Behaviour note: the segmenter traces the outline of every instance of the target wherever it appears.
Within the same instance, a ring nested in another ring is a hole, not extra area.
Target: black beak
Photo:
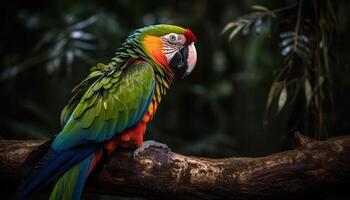
[[[185,72],[183,76],[184,77],[188,75],[190,73],[187,73],[188,65],[188,61],[187,61],[189,53],[189,49],[188,46],[185,46],[179,51],[175,54],[169,63],[169,65],[173,68],[183,68]]]

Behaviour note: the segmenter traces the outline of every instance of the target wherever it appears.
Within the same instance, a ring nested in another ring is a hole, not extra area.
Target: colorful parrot
[[[46,185],[54,183],[53,189],[50,196],[50,200],[65,199],[80,199],[83,188],[88,176],[94,169],[97,163],[104,157],[110,155],[116,147],[127,148],[140,148],[133,152],[135,156],[149,146],[165,146],[158,143],[152,142],[142,143],[147,124],[154,116],[161,99],[173,82],[175,68],[184,68],[186,77],[194,68],[196,63],[197,55],[195,47],[196,37],[190,30],[176,26],[163,24],[145,27],[137,30],[131,35],[127,39],[117,51],[115,56],[109,64],[98,64],[91,68],[89,76],[73,89],[74,95],[62,111],[61,120],[64,126],[59,134],[33,152],[28,158],[26,162],[29,166],[28,175],[23,181],[17,195],[18,200],[27,199],[29,195],[40,190]]]

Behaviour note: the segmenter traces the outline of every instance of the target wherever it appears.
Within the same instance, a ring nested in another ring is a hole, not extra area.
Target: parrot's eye
[[[184,44],[185,42],[185,38],[182,34],[170,33],[162,37],[163,41],[167,43],[165,44],[171,45],[180,46]]]
[[[168,36],[170,37],[169,38],[170,42],[176,42],[176,35],[172,34]]]

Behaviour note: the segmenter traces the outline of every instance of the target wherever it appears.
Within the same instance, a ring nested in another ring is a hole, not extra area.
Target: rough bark
[[[130,151],[118,151],[108,160],[103,163],[89,178],[86,189],[89,192],[123,196],[145,197],[149,199],[294,199],[322,197],[331,193],[338,193],[346,190],[350,184],[350,136],[336,137],[323,142],[310,140],[297,133],[295,133],[296,139],[300,146],[296,149],[257,158],[238,157],[223,159],[214,159],[186,156],[167,151],[163,149],[151,148],[142,153],[136,160],[132,159]],[[8,183],[0,188],[1,193],[14,193],[22,175],[20,168],[28,153],[44,141],[11,141],[1,140],[0,145],[0,167],[1,183]]]

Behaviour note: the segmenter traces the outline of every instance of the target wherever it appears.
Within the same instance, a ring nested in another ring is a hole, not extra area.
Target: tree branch
[[[185,156],[161,149],[153,148],[148,149],[139,156],[137,160],[133,160],[129,151],[118,151],[92,174],[88,181],[86,191],[91,192],[123,196],[147,197],[147,199],[260,199],[296,199],[319,196],[334,192],[346,187],[350,182],[350,136],[337,137],[324,141],[313,141],[296,134],[295,136],[302,145],[296,149],[257,158],[239,158],[213,159]],[[14,193],[21,177],[20,168],[28,153],[44,141],[13,141],[1,140],[0,145],[0,167],[1,183],[8,183],[4,187],[0,187],[0,193]]]

